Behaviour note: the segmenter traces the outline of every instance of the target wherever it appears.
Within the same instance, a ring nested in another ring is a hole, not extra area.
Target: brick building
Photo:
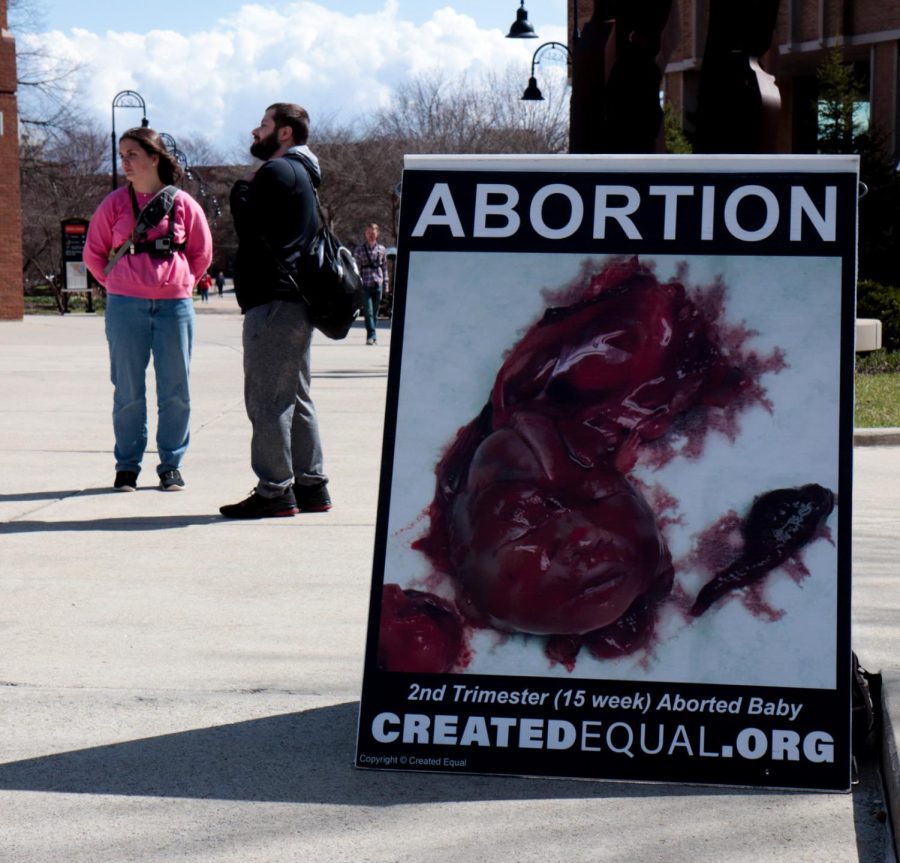
[[[778,152],[817,152],[817,93],[816,70],[832,47],[841,46],[846,60],[854,63],[856,71],[868,85],[868,102],[860,105],[862,117],[868,115],[872,128],[892,153],[900,155],[900,121],[897,114],[900,101],[898,50],[900,43],[900,0],[780,0],[775,35],[770,50],[760,58],[760,67],[775,76],[782,102],[774,148]],[[709,0],[677,0],[673,4],[671,25],[677,33],[665,70],[664,88],[667,99],[680,110],[684,128],[690,135],[695,111],[708,22]]]
[[[860,104],[860,116],[869,118],[871,127],[890,152],[900,158],[900,0],[779,0],[776,29],[770,50],[759,59],[761,68],[774,76],[782,99],[771,151],[801,153],[816,152],[818,124],[816,71],[832,47],[841,46],[846,60],[854,63],[855,71],[867,84],[869,97]],[[659,60],[665,71],[663,86],[666,101],[674,106],[689,137],[693,135],[711,0],[673,0]],[[574,0],[568,10],[571,33],[572,11],[577,3],[578,23],[582,29],[593,18],[597,24],[612,7],[606,0]],[[727,9],[737,16],[754,5],[754,1],[728,0]]]
[[[0,320],[20,320],[24,313],[22,273],[22,232],[16,86],[17,83],[15,42],[8,29],[7,12],[7,0],[0,0]]]

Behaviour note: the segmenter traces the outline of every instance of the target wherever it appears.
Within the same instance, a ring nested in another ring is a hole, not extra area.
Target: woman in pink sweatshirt
[[[185,483],[179,469],[189,442],[190,397],[188,379],[194,324],[193,289],[211,262],[212,242],[206,218],[198,203],[179,188],[170,212],[144,234],[135,233],[138,214],[162,189],[177,182],[182,171],[156,132],[148,128],[132,128],[120,137],[119,148],[122,170],[129,184],[112,192],[101,203],[90,221],[83,261],[107,292],[105,319],[114,394],[113,419],[116,467],[115,488],[126,492],[135,490],[147,441],[146,371],[152,354],[155,366],[158,412],[157,436],[159,488],[169,491],[181,490]],[[126,252],[112,262],[124,243]]]

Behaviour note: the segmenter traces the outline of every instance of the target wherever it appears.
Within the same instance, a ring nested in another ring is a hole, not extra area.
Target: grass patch
[[[900,427],[900,351],[883,349],[876,351],[856,354],[855,367],[855,428],[870,428]]]
[[[26,294],[24,298],[25,314],[59,314],[57,303],[53,296],[35,296]]]
[[[855,378],[856,392],[855,415],[855,426],[861,428],[900,427],[900,371],[880,374],[857,374]]]
[[[26,293],[24,297],[24,310],[26,314],[52,314],[59,315],[60,311],[55,297],[49,289],[44,291],[34,290]],[[86,295],[79,293],[68,294],[68,311],[74,313],[83,313],[87,311],[87,300]],[[92,307],[94,312],[102,315],[105,308],[105,295],[94,294]]]

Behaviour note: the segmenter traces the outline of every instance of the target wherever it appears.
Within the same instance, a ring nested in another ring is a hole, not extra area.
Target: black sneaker
[[[327,480],[315,485],[302,485],[295,483],[293,489],[297,505],[301,512],[326,512],[332,508],[332,503],[327,488]]]
[[[178,491],[183,490],[185,486],[185,482],[179,470],[173,469],[159,474],[159,486],[162,491]]]
[[[115,476],[114,485],[114,489],[124,492],[134,492],[137,487],[137,481],[138,473],[133,471],[118,471]]]
[[[238,503],[220,507],[220,513],[227,518],[240,519],[253,519],[271,517],[286,517],[295,515],[299,511],[294,493],[290,488],[280,496],[273,498],[264,497],[254,490],[249,497]]]

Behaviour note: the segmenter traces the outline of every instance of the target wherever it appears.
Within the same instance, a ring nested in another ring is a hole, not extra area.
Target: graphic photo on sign
[[[823,614],[833,617],[836,602],[835,505],[839,369],[819,360],[840,333],[840,261],[824,259],[626,258],[419,253],[410,260],[410,278],[434,290],[408,298],[405,345],[423,360],[403,367],[398,408],[398,447],[405,455],[395,463],[385,574],[386,609],[396,610],[382,621],[381,652],[387,670],[691,680],[794,686],[834,685],[835,643],[818,626]],[[418,658],[403,640],[403,619],[417,603],[422,614],[446,618]],[[460,308],[477,308],[485,324],[448,325]],[[464,357],[471,374],[459,375],[454,356]],[[790,647],[794,662],[778,661]]]

